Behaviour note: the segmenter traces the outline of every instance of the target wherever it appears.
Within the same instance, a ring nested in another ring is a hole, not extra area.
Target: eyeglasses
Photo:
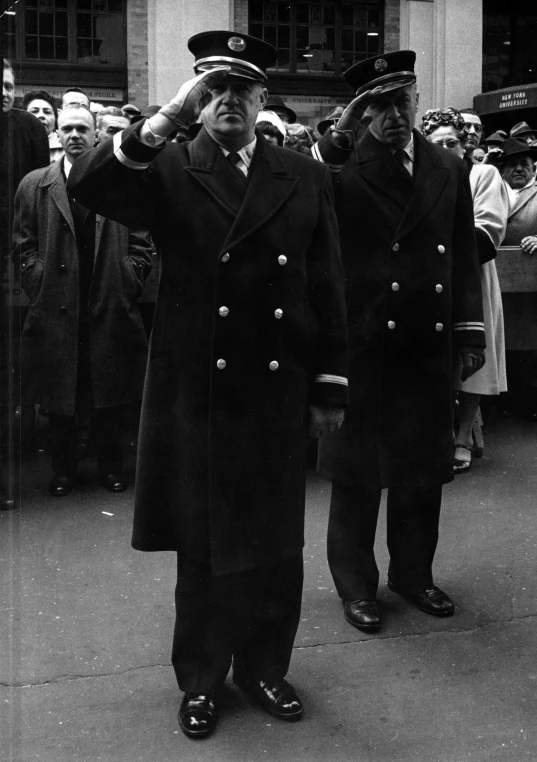
[[[456,149],[460,144],[460,140],[453,138],[445,138],[447,139],[431,140],[434,144],[447,149]]]
[[[483,131],[483,126],[480,124],[464,122],[464,126],[469,130],[473,128],[477,133],[482,133]]]

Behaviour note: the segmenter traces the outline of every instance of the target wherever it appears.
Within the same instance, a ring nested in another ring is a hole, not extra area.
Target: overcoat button
[[[441,323],[437,323],[435,326],[435,328],[437,332],[441,332],[443,329],[443,324]]]
[[[399,243],[395,243],[392,248],[392,251],[396,252],[399,251],[400,247]]]
[[[391,330],[395,329],[396,325],[395,322],[390,320],[387,325],[389,326],[387,327]]]
[[[21,270],[22,270],[26,269],[26,265],[27,267],[26,263],[22,263],[21,266]]]
[[[283,310],[278,308],[278,309],[275,310],[274,315],[276,319],[280,319],[283,315]]]
[[[435,288],[437,293],[442,293],[443,289],[443,286],[441,284],[437,284]]]
[[[392,291],[396,292],[400,290],[400,286],[397,282],[393,282],[391,287],[392,289]]]
[[[227,306],[223,306],[219,308],[219,315],[223,317],[224,317],[228,316],[229,312],[229,308],[225,307]]]
[[[227,363],[226,362],[224,359],[218,359],[216,364],[218,369],[221,370],[225,369]]]
[[[282,266],[286,265],[287,263],[287,257],[284,255],[280,255],[278,258],[278,263]]]
[[[276,361],[271,361],[269,365],[270,370],[272,371],[276,371],[279,367],[279,363]]]
[[[438,252],[441,254],[445,253],[445,247],[443,245],[439,245],[438,248]]]
[[[67,311],[67,307],[65,306],[60,306],[60,312],[62,313],[66,313]]]
[[[221,261],[225,263],[229,261],[230,257],[230,254],[226,252],[222,257]]]
[[[67,271],[67,265],[65,264],[61,264],[59,269],[63,272]]]

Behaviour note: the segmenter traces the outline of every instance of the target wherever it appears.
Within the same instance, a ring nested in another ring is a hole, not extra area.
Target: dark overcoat
[[[170,144],[160,153],[137,140],[138,124],[115,141],[115,148],[104,146],[78,160],[70,176],[70,186],[81,203],[128,225],[135,219],[149,228],[159,251],[161,271],[142,413],[137,476],[133,546],[142,550],[178,550],[211,564],[216,575],[241,571],[299,552],[303,545],[304,504],[308,403],[345,405],[347,398],[346,318],[338,233],[329,171],[309,158],[270,146],[259,133],[246,188],[204,128],[191,144]]]
[[[484,345],[484,333],[480,281],[468,171],[463,161],[428,142],[414,130],[415,161],[413,178],[386,148],[367,130],[352,158],[335,177],[336,203],[346,281],[350,353],[349,386],[351,404],[340,432],[321,439],[318,471],[329,479],[352,487],[380,474],[382,487],[400,483],[405,479],[443,483],[452,480],[453,439],[452,418],[452,345]]]
[[[62,415],[73,415],[75,411],[80,305],[79,264],[74,224],[62,170],[63,162],[59,161],[30,173],[22,181],[16,196],[13,235],[14,255],[20,274],[22,286],[30,301],[21,339],[22,366],[21,373],[23,401],[31,404],[39,402],[47,411]],[[95,257],[87,310],[90,347],[93,403],[97,409],[126,404],[141,399],[147,359],[147,341],[136,300],[142,290],[145,276],[150,267],[152,248],[146,232],[129,229],[113,221],[97,215],[95,234]]]

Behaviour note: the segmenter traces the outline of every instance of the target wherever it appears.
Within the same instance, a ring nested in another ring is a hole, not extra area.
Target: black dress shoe
[[[65,496],[72,492],[75,483],[75,479],[74,475],[68,474],[53,474],[49,484],[49,488],[48,489],[50,494],[56,497],[60,497]]]
[[[184,734],[192,738],[200,738],[207,737],[214,729],[216,725],[218,716],[214,697],[210,695],[204,694],[191,693],[187,692],[184,696],[178,715],[179,724]]]
[[[103,477],[102,476],[103,486],[110,492],[117,493],[125,491],[128,487],[128,482],[122,474],[109,474]]]
[[[363,599],[355,601],[344,601],[344,616],[346,621],[357,629],[370,633],[379,631],[381,624],[380,611],[376,600],[372,599]]]
[[[267,712],[280,719],[291,721],[299,720],[302,716],[304,711],[302,703],[292,686],[284,679],[270,681],[258,680],[243,677],[235,674],[232,681],[240,688],[256,697]]]
[[[396,593],[407,599],[416,605],[418,609],[430,614],[441,617],[447,617],[453,615],[454,611],[454,605],[447,594],[434,585],[429,588],[404,589],[397,586],[390,580],[388,580],[388,587],[391,591]]]

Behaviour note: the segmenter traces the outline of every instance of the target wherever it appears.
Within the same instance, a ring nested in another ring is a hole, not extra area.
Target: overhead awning
[[[474,97],[474,108],[480,115],[484,116],[515,111],[537,107],[537,83],[530,84],[511,87],[480,94]]]

